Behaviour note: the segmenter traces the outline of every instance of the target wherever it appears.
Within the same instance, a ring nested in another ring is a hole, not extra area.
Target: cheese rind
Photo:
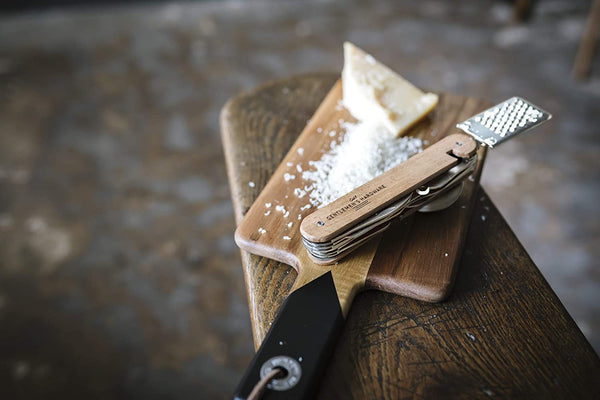
[[[400,136],[404,133],[413,125],[429,113],[438,104],[438,95],[431,93],[425,93],[384,65],[376,61],[373,57],[351,43],[347,42],[344,45],[344,67],[342,72],[343,94],[343,104],[355,118],[362,121],[371,121],[376,122],[385,127],[394,135]]]

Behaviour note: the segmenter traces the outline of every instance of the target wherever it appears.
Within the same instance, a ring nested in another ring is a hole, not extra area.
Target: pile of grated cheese
[[[308,162],[312,169],[302,172],[302,178],[311,182],[310,190],[308,193],[310,202],[313,206],[322,207],[349,192],[373,179],[388,170],[407,160],[411,156],[422,151],[422,142],[420,138],[404,137],[397,138],[382,126],[368,121],[361,121],[356,123],[342,122],[345,133],[340,142],[332,141],[330,150],[323,155],[320,160]]]
[[[307,192],[311,205],[318,207],[322,207],[403,162],[413,155],[422,151],[423,142],[419,138],[399,137],[434,108],[438,101],[438,96],[432,93],[424,93],[400,76],[351,43],[344,43],[344,68],[342,72],[343,100],[335,109],[339,110],[343,105],[359,122],[353,123],[340,121],[341,137],[333,140],[328,151],[317,161],[309,161],[311,169],[302,171],[302,178],[312,183],[295,191],[296,197],[303,197]],[[337,131],[325,132],[319,127],[316,132],[336,137]]]

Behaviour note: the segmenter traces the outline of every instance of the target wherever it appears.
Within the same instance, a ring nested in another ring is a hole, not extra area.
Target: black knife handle
[[[236,400],[245,400],[261,378],[260,371],[279,366],[284,368],[286,376],[274,381],[264,393],[262,399],[267,400],[277,400],[284,399],[291,400],[311,398],[315,390],[343,326],[344,320],[331,272],[327,273],[292,292],[285,301],[264,340],[233,395]],[[281,390],[275,390],[279,386]]]

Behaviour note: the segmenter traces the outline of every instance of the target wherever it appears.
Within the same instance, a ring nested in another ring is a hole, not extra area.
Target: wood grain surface
[[[344,330],[319,390],[319,399],[488,398],[600,398],[600,360],[564,308],[484,191],[477,189],[473,214],[453,291],[445,302],[433,304],[379,291],[366,291],[357,295],[349,312]],[[222,115],[222,123],[226,123],[228,139],[224,141],[229,178],[237,221],[244,215],[337,78],[336,74],[310,74],[273,82],[229,101]],[[261,342],[282,301],[289,292],[297,273],[290,267],[276,261],[242,252],[242,260],[256,347]],[[414,218],[394,227],[379,245],[376,258],[389,257],[395,247],[403,246],[408,225],[416,223]],[[385,273],[371,268],[367,282],[369,286],[389,285]],[[423,229],[437,229],[435,215],[424,215]],[[382,260],[382,264],[402,265],[402,259]],[[255,187],[248,187],[248,181],[256,182]]]
[[[310,206],[308,196],[298,197],[293,190],[310,185],[295,168],[297,164],[308,170],[310,160],[318,160],[334,138],[339,140],[343,124],[339,121],[354,121],[347,110],[338,106],[342,96],[342,84],[337,81],[306,125],[299,129],[300,134],[266,184],[257,179],[247,181],[263,188],[239,225],[235,235],[237,244],[246,251],[282,262],[294,267],[299,273],[292,291],[331,270],[344,316],[348,311],[353,298],[365,285],[426,301],[439,301],[446,297],[452,285],[456,266],[460,256],[472,203],[474,188],[478,183],[485,152],[483,148],[479,150],[479,167],[470,180],[466,180],[464,193],[454,205],[444,211],[435,213],[436,229],[422,229],[420,215],[410,216],[418,221],[411,225],[404,225],[404,245],[385,250],[395,254],[377,258],[380,236],[373,238],[368,244],[331,266],[316,264],[309,256],[302,243],[299,229],[301,218],[310,219],[315,208]],[[476,142],[462,134],[457,134],[471,143],[458,147],[454,142],[442,149],[437,143],[457,131],[454,125],[487,107],[484,102],[451,95],[441,95],[438,107],[429,117],[412,128],[409,135],[422,138],[431,150],[414,156],[411,160],[429,159],[425,164],[429,169],[425,174],[435,174],[456,164],[457,159],[446,154],[450,150],[474,152]],[[235,135],[237,128],[228,116],[233,103],[224,109],[222,125],[225,148],[232,152],[239,145]],[[388,182],[389,187],[405,185],[411,192],[423,178],[413,179],[418,167],[398,174],[391,171],[383,175],[398,183]],[[264,127],[248,129],[249,136],[264,137]],[[353,214],[374,212],[375,201]],[[334,233],[343,228],[343,219],[332,221]],[[239,168],[234,165],[228,169],[237,177]],[[372,267],[377,273],[370,282],[369,272]],[[401,190],[393,189],[381,192],[402,194]],[[338,137],[330,137],[329,132],[337,132]],[[383,233],[383,240],[389,240],[388,233]],[[392,201],[393,197],[385,200],[383,206]],[[287,96],[294,98],[287,89]],[[374,185],[374,180],[365,186]]]

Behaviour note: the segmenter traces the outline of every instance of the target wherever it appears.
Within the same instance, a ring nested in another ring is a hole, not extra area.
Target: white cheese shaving
[[[259,229],[258,227],[258,232],[261,234],[263,234],[267,232],[264,228],[260,227]]]
[[[295,196],[299,198],[301,198],[305,196],[307,192],[299,188],[295,188],[294,191]]]
[[[289,181],[295,179],[295,175],[287,173],[284,174],[284,179],[285,181]]]

